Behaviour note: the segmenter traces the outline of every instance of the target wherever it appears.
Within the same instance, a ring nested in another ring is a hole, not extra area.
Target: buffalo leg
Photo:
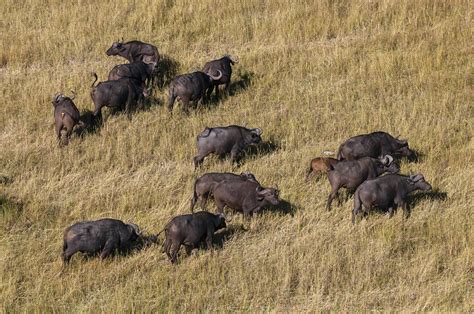
[[[211,152],[204,154],[200,154],[200,153],[196,156],[192,159],[194,159],[195,169],[196,169],[200,166],[201,166],[206,156],[207,157],[210,153]]]
[[[165,252],[169,259],[171,259],[170,248],[171,248],[171,244],[172,244],[170,239],[168,238],[167,237],[163,245],[163,251]]]
[[[355,224],[356,217],[362,208],[362,203],[359,198],[358,194],[356,193],[354,200],[354,207],[352,213],[352,224]]]
[[[227,94],[230,95],[230,80],[229,78],[229,83],[228,81],[225,85],[225,89]]]
[[[182,107],[182,111],[186,114],[189,114],[189,107],[190,99],[186,97],[182,97],[184,98],[181,98]]]
[[[201,198],[201,200],[200,205],[202,210],[205,210],[206,205],[207,201],[207,197],[206,195],[202,195]]]
[[[392,205],[391,208],[390,206],[388,210],[389,214],[389,218],[392,218],[394,214],[394,208]]]
[[[173,94],[172,93],[169,97],[168,104],[168,110],[171,114],[173,110],[173,107],[175,100],[177,96]]]
[[[240,152],[240,148],[236,147],[231,150],[231,160],[232,164],[236,163],[238,164]]]
[[[216,212],[221,214],[225,212],[224,211],[225,204],[224,204],[220,202],[216,201],[217,208]]]
[[[405,220],[406,218],[407,220],[410,216],[410,209],[408,203],[404,200],[401,205],[403,209],[404,213]]]
[[[63,125],[62,123],[58,123],[60,124],[56,124],[56,130],[57,138],[60,143],[61,140],[61,132]]]
[[[175,244],[171,246],[171,257],[170,262],[174,264],[177,263],[177,258],[178,252],[180,248],[181,244],[181,242],[177,242],[179,243],[173,243]]]
[[[213,248],[212,243],[214,230],[213,230],[209,228],[207,231],[206,240],[207,250],[212,250]]]
[[[111,240],[108,240],[105,245],[100,255],[101,259],[104,259],[108,257],[114,250],[116,246],[116,242]]]
[[[333,189],[328,198],[327,205],[326,207],[329,212],[331,208],[331,204],[334,198],[337,197],[338,197],[338,189],[340,188],[335,188],[337,189]]]

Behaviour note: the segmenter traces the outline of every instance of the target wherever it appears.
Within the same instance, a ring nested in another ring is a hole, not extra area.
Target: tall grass
[[[217,0],[173,1],[20,1],[4,0],[1,6],[0,59],[0,176],[0,217],[1,305],[5,311],[155,311],[361,311],[473,311],[473,150],[473,101],[472,4],[468,1],[262,1],[238,0],[225,3]],[[63,229],[78,220],[112,217],[136,223],[148,232],[158,232],[172,216],[188,212],[194,178],[208,171],[247,171],[253,172],[264,186],[279,186],[282,196],[294,209],[294,215],[267,212],[248,221],[237,215],[220,237],[226,240],[212,252],[200,251],[173,267],[158,246],[102,261],[75,256],[67,269],[63,270],[60,256]],[[171,117],[163,105],[167,99],[166,90],[154,91],[155,102],[146,110],[134,113],[130,122],[125,115],[110,116],[100,132],[73,139],[67,148],[56,148],[50,97],[57,92],[77,91],[76,103],[81,110],[92,109],[90,97],[91,71],[97,72],[104,81],[109,70],[124,59],[107,57],[105,51],[113,41],[122,37],[126,40],[137,39],[156,44],[161,52],[179,63],[179,73],[188,72],[227,52],[241,58],[234,68],[234,94],[186,116],[179,113],[179,107]],[[325,177],[307,184],[303,179],[311,158],[334,149],[349,136],[381,129],[409,140],[411,146],[423,155],[418,163],[402,162],[402,173],[422,172],[437,192],[412,199],[412,217],[405,221],[399,212],[393,219],[377,212],[353,227],[350,222],[351,199],[327,212],[324,205],[330,190]],[[242,166],[234,169],[229,162],[210,157],[201,169],[193,172],[194,138],[204,127],[230,124],[243,124],[264,129],[263,139],[272,141],[278,148],[245,158]]]

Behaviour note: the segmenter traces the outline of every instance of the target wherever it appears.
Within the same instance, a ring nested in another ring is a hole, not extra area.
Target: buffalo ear
[[[257,195],[256,200],[259,201],[259,202],[264,200],[264,197],[260,195]]]

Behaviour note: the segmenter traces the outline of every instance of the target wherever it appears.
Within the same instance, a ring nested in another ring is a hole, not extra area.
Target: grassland
[[[0,305],[4,311],[72,311],[76,312],[117,311],[248,311],[252,312],[347,311],[455,311],[470,312],[474,311],[473,156],[473,13],[471,1],[262,1],[240,0],[226,2],[206,0],[184,1],[34,1],[3,0],[0,5],[0,105],[0,271]],[[292,205],[294,215],[269,212],[247,221],[236,215],[213,252],[201,251],[171,266],[158,246],[103,261],[75,256],[68,270],[63,270],[60,258],[63,228],[79,220],[112,217],[139,224],[146,232],[158,232],[172,216],[188,212],[194,178],[208,171],[252,171],[265,186],[279,186],[282,198]],[[105,51],[113,41],[123,37],[157,44],[160,52],[178,63],[179,74],[201,67],[208,60],[230,53],[241,58],[235,68],[233,94],[185,116],[176,111],[171,117],[163,104],[167,99],[166,90],[155,90],[153,103],[145,110],[134,113],[130,122],[125,115],[110,116],[100,132],[73,138],[68,148],[58,149],[54,134],[51,97],[55,92],[76,90],[76,103],[81,110],[92,109],[90,97],[91,71],[96,71],[101,79],[123,59],[106,57]],[[330,189],[325,177],[307,184],[303,179],[310,160],[327,149],[335,150],[346,137],[381,129],[409,140],[411,146],[422,154],[418,163],[402,163],[402,173],[422,172],[435,189],[433,193],[412,198],[412,217],[405,222],[400,211],[391,219],[377,212],[353,227],[350,222],[351,199],[327,212],[323,207]],[[230,124],[243,124],[264,129],[263,137],[277,148],[247,156],[239,169],[226,162],[211,157],[198,172],[193,170],[195,136],[205,127]]]

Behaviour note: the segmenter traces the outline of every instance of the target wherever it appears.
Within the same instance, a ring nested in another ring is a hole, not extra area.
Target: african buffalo
[[[205,101],[205,95],[207,90],[212,87],[213,82],[219,80],[223,75],[221,71],[217,70],[218,75],[216,76],[210,73],[209,74],[199,71],[194,72],[177,76],[169,83],[169,90],[168,111],[172,112],[174,103],[176,99],[181,100],[182,104],[182,110],[187,114],[189,110],[189,101]]]
[[[214,80],[212,83],[212,87],[208,91],[208,96],[209,98],[215,86],[216,96],[218,96],[219,90],[218,86],[224,84],[225,84],[225,88],[228,93],[229,91],[230,83],[232,72],[232,65],[238,63],[238,59],[229,55],[224,55],[222,58],[215,60],[207,62],[204,66],[202,71],[208,74],[212,74],[219,70],[222,74],[222,77],[218,80]]]
[[[358,187],[354,195],[354,208],[352,214],[352,222],[354,225],[357,214],[362,210],[365,215],[372,207],[376,207],[389,210],[390,219],[393,216],[395,207],[400,206],[404,209],[405,218],[409,218],[410,212],[407,200],[409,194],[414,191],[419,190],[427,191],[431,189],[431,185],[427,182],[425,180],[422,174],[418,174],[409,176],[395,175],[387,175],[370,180],[367,180]]]
[[[138,104],[140,104],[144,102],[145,97],[148,97],[148,91],[145,87],[144,83],[136,79],[130,78],[122,78],[118,80],[107,81],[101,82],[95,86],[94,85],[97,80],[97,76],[94,72],[95,80],[91,86],[91,97],[95,106],[94,117],[101,119],[101,109],[105,106],[120,110],[124,109],[129,114],[131,108]]]
[[[118,55],[126,59],[131,63],[141,61],[148,64],[151,63],[156,67],[160,58],[157,47],[151,44],[146,43],[139,41],[130,41],[125,43],[120,41],[116,41],[112,45],[105,53],[109,56],[114,56]]]
[[[258,182],[253,174],[248,172],[245,172],[238,175],[231,173],[207,173],[196,179],[194,186],[194,190],[193,197],[191,201],[191,210],[192,212],[196,203],[200,198],[201,201],[201,207],[204,211],[206,202],[215,186],[219,183],[223,181],[242,180],[250,180],[258,183]]]
[[[314,176],[322,172],[323,172],[327,173],[330,169],[331,166],[333,166],[339,162],[339,160],[333,158],[327,157],[318,157],[311,160],[310,167],[307,173],[306,178],[306,182]]]
[[[147,80],[149,86],[154,71],[154,67],[153,63],[147,64],[141,61],[137,61],[132,63],[116,65],[110,72],[108,78],[109,81],[116,80],[123,78],[133,78],[145,83]]]
[[[212,249],[212,241],[215,231],[226,227],[224,215],[215,215],[208,212],[203,211],[195,213],[177,216],[173,218],[159,234],[164,231],[165,233],[165,240],[163,246],[165,252],[172,263],[177,263],[177,254],[181,245],[185,246],[188,254],[190,254],[192,249],[197,248],[199,244],[205,241],[208,249]]]
[[[197,137],[197,143],[198,155],[194,157],[194,163],[196,168],[203,163],[205,157],[212,153],[216,154],[222,157],[226,154],[230,153],[232,162],[236,162],[241,152],[249,145],[257,144],[261,142],[261,138],[262,130],[259,128],[250,129],[235,125],[225,127],[205,128]]]
[[[410,149],[406,140],[399,140],[385,132],[372,132],[374,133],[360,135],[350,138],[340,145],[338,152],[338,160],[355,160],[364,157],[370,157],[377,158],[388,154],[397,158],[404,157],[408,157],[410,160],[416,157],[416,153]]]
[[[73,102],[74,96],[71,98],[59,93],[53,97],[52,102],[54,107],[54,111],[55,127],[58,140],[61,144],[61,138],[63,129],[65,132],[65,143],[63,144],[68,144],[69,139],[74,128],[74,126],[80,123],[80,114],[78,109]]]
[[[68,263],[74,253],[81,252],[92,255],[100,252],[100,257],[105,258],[116,250],[122,253],[132,248],[135,243],[140,240],[141,234],[137,225],[133,224],[126,224],[119,220],[106,218],[94,221],[85,221],[77,223],[67,228],[64,233],[63,252],[62,256],[64,263]]]
[[[218,184],[214,187],[213,194],[217,207],[217,213],[223,213],[224,206],[227,206],[232,209],[239,212],[243,212],[244,216],[250,216],[261,211],[262,208],[269,205],[279,205],[280,203],[278,190],[274,188],[267,188],[261,187],[259,183],[248,180],[235,180],[231,181],[224,181]]]
[[[389,155],[387,155],[383,158],[377,159],[369,157],[365,157],[358,160],[346,161],[341,161],[331,167],[327,176],[331,186],[332,190],[328,198],[327,205],[327,210],[330,210],[332,200],[337,196],[339,188],[344,187],[351,191],[355,191],[358,186],[366,180],[373,179],[386,172],[393,173],[397,173],[400,169],[398,165],[393,162],[393,158]]]

